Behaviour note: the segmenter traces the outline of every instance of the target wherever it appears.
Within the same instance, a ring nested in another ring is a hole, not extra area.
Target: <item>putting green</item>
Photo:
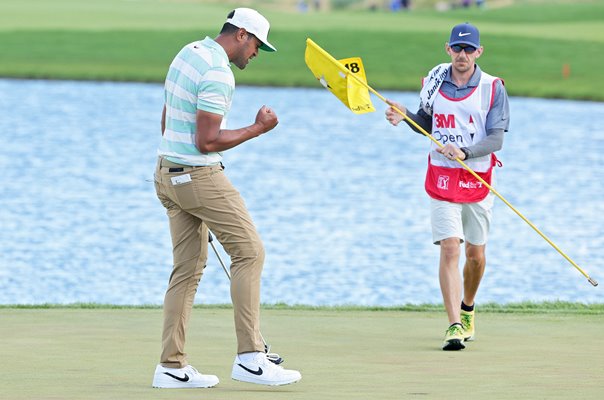
[[[232,309],[211,307],[194,309],[188,336],[189,361],[201,371],[218,375],[222,382],[213,389],[163,390],[150,388],[153,373],[160,349],[162,311],[158,309],[30,309],[0,308],[0,353],[4,359],[0,378],[0,399],[230,399],[440,399],[449,398],[484,399],[601,399],[604,388],[604,356],[602,349],[603,315],[556,312],[541,314],[477,312],[477,339],[461,352],[443,352],[439,348],[446,326],[444,312],[416,312],[402,311],[271,309],[262,311],[263,333],[275,351],[285,357],[285,367],[299,369],[303,375],[302,382],[278,388],[264,387],[231,381],[230,370],[235,348]]]

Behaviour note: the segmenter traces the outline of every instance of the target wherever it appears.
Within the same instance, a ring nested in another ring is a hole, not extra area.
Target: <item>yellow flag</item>
[[[371,102],[368,89],[350,75],[353,74],[365,83],[367,82],[363,65],[360,57],[355,57],[337,60],[310,39],[307,39],[307,45],[305,53],[305,62],[316,78],[354,113],[359,114],[376,111]]]

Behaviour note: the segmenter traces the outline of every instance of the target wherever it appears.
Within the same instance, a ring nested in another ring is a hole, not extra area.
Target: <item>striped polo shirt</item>
[[[235,86],[235,82],[226,51],[216,42],[207,36],[204,40],[191,43],[185,46],[176,56],[169,68],[165,82],[165,103],[166,109],[165,130],[157,153],[173,162],[186,165],[199,166],[218,164],[222,159],[221,153],[201,153],[195,145],[196,121],[196,113],[198,109],[223,116],[220,128],[226,128],[227,116],[230,109]]]

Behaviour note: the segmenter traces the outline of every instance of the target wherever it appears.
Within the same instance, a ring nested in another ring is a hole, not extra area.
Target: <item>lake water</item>
[[[267,256],[262,282],[262,302],[322,305],[392,305],[442,302],[438,282],[438,248],[431,244],[428,198],[423,189],[428,140],[404,127],[391,127],[384,119],[385,104],[374,98],[377,113],[355,116],[325,89],[263,88],[237,87],[230,119],[231,128],[249,124],[262,104],[273,106],[281,121],[274,131],[225,153],[226,173],[244,197],[265,244]],[[163,85],[151,84],[0,80],[0,130],[2,137],[0,156],[0,304],[96,302],[119,304],[161,304],[171,268],[171,248],[165,213],[155,196],[152,177],[160,135],[159,119],[163,101]],[[604,189],[600,170],[604,157],[604,103],[511,98],[512,125],[499,156],[505,167],[498,170],[497,190],[593,277],[604,283]],[[519,301],[565,300],[590,303],[604,301],[602,285],[595,288],[509,208],[497,199],[488,251],[487,270],[476,301],[514,302]],[[195,302],[207,304],[230,302],[228,280],[211,250],[208,265]],[[381,93],[415,109],[417,94],[385,91]]]

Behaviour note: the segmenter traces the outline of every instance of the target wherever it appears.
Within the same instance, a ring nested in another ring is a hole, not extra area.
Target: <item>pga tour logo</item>
[[[438,189],[444,190],[448,190],[449,182],[449,176],[443,175],[439,175],[438,179],[437,184]]]

